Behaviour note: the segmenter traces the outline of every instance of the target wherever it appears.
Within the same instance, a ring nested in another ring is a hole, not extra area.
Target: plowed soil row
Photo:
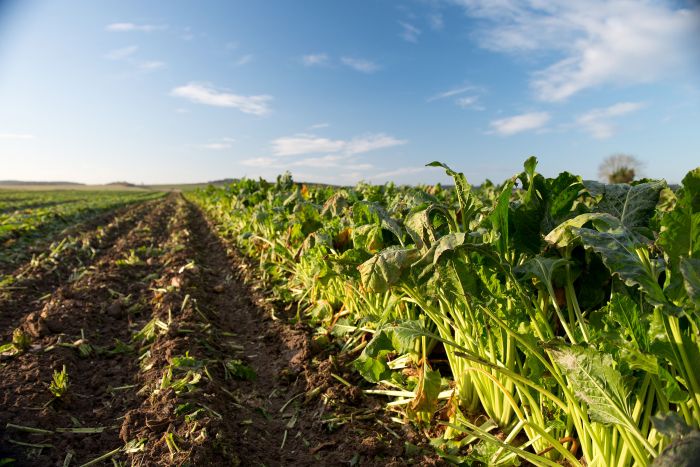
[[[37,252],[34,259],[18,266],[14,270],[6,272],[15,278],[14,282],[8,286],[0,289],[0,337],[6,342],[21,319],[36,309],[40,298],[49,296],[62,284],[75,280],[81,273],[88,272],[91,266],[107,254],[117,239],[123,236],[145,217],[158,201],[150,201],[138,205],[120,209],[108,214],[100,216],[67,231],[53,242],[54,248],[45,246],[43,251]]]
[[[435,458],[419,447],[404,445],[407,440],[419,445],[421,437],[384,417],[377,401],[367,398],[356,388],[339,382],[354,378],[343,363],[315,346],[308,328],[272,318],[269,306],[245,284],[251,279],[244,261],[215,232],[197,207],[175,194],[151,204],[140,221],[127,228],[121,228],[89,265],[88,272],[52,291],[42,310],[26,314],[19,322],[32,339],[32,348],[23,354],[6,357],[0,364],[0,457],[11,455],[23,465],[78,465],[102,457],[95,465],[112,465],[112,460],[134,465],[383,465],[434,464]],[[71,384],[63,396],[55,398],[48,389],[54,371],[65,366]]]

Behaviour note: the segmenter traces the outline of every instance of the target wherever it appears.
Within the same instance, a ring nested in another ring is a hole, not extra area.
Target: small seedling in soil
[[[0,346],[0,353],[8,352],[8,355],[13,355],[25,352],[30,348],[31,342],[30,336],[22,331],[22,330],[18,328],[13,331],[12,341],[11,343]]]
[[[54,370],[53,377],[52,381],[49,387],[49,391],[52,393],[55,398],[62,398],[66,395],[69,385],[69,380],[66,369],[64,364],[60,372]]]
[[[242,361],[237,359],[233,359],[225,362],[224,367],[225,367],[226,375],[235,378],[233,379],[246,380],[254,380],[257,376],[254,370],[250,367],[242,363]]]

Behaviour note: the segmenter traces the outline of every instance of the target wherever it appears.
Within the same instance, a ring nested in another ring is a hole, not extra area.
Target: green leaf
[[[447,207],[439,204],[431,204],[425,208],[408,214],[403,225],[418,249],[429,248],[439,235],[434,224],[435,217],[439,215],[447,221],[450,226],[454,222]]]
[[[579,399],[586,404],[591,421],[607,424],[619,424],[625,426],[629,426],[631,418],[630,409],[627,402],[628,398],[628,392],[624,386],[622,376],[615,366],[611,355],[591,348],[585,348],[578,346],[563,346],[551,351],[553,358],[565,375],[571,388]]]
[[[481,206],[481,202],[471,193],[471,186],[462,172],[457,172],[453,170],[445,164],[438,161],[434,161],[425,165],[427,166],[445,168],[447,175],[452,177],[455,183],[455,187],[460,207],[460,212],[462,220],[462,226],[466,231],[472,218],[479,210]]]
[[[393,332],[395,348],[401,353],[407,353],[413,350],[416,340],[417,339],[428,334],[421,322],[414,320],[406,321],[393,326],[390,328]]]
[[[390,378],[391,371],[387,364],[387,354],[394,352],[393,343],[385,331],[378,331],[374,336],[357,359],[353,363],[358,372],[368,381],[374,383]]]
[[[580,237],[585,247],[592,249],[601,255],[605,264],[612,273],[620,276],[628,286],[638,286],[646,295],[649,302],[654,305],[671,307],[648,264],[642,261],[637,251],[639,244],[631,238],[625,230],[621,229],[605,232],[584,228],[574,229],[574,233]]]
[[[574,240],[578,238],[576,234],[573,230],[582,227],[590,221],[598,231],[605,231],[617,228],[621,226],[621,222],[613,216],[607,213],[585,213],[565,221],[558,225],[546,235],[545,240],[549,243],[561,248],[571,244]]]
[[[677,201],[673,210],[665,215],[661,221],[661,228],[657,244],[663,249],[670,275],[667,281],[666,288],[668,295],[676,301],[683,301],[686,292],[680,270],[680,264],[681,258],[687,258],[700,259],[700,167],[688,173],[683,180],[683,186],[677,194]]]
[[[691,433],[694,429],[686,424],[684,420],[675,412],[669,412],[663,415],[656,413],[652,418],[652,422],[655,429],[663,435],[669,438],[674,439]]]
[[[688,296],[694,304],[696,308],[700,308],[700,259],[690,258],[682,258],[680,261],[680,268],[684,281],[685,288]]]
[[[567,264],[568,260],[561,258],[553,258],[537,256],[527,261],[520,267],[516,270],[521,274],[523,274],[525,278],[537,278],[546,288],[551,297],[555,297],[555,294],[552,282],[554,272],[561,267]]]
[[[419,257],[419,252],[415,249],[405,249],[397,247],[389,247],[360,265],[358,269],[360,272],[362,285],[366,291],[381,293],[385,292],[392,286],[396,284],[400,281],[402,273]]]
[[[651,467],[695,467],[700,465],[700,431],[693,431],[682,438],[675,441],[670,445],[657,457],[651,462]]]
[[[492,231],[498,235],[497,245],[499,253],[504,256],[509,246],[509,202],[512,194],[514,183],[511,179],[504,184],[500,195],[498,197],[489,218],[492,227]]]
[[[654,214],[661,190],[667,185],[664,181],[654,181],[631,186],[626,184],[610,184],[602,185],[602,199],[595,208],[597,212],[609,213],[619,219],[625,227],[631,231],[647,228],[650,220]]]
[[[352,231],[353,248],[364,250],[370,253],[375,253],[384,248],[382,229],[380,225],[372,224],[367,224],[355,227]]]

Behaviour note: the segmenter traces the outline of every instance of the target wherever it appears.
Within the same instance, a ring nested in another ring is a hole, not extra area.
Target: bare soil
[[[315,345],[310,328],[286,321],[284,312],[274,310],[261,294],[252,290],[250,268],[231,246],[221,239],[197,207],[176,194],[129,208],[104,225],[79,234],[90,247],[67,250],[50,268],[39,267],[0,295],[0,328],[3,344],[19,326],[31,339],[31,348],[24,353],[0,357],[0,457],[14,457],[21,466],[79,465],[103,457],[96,465],[112,465],[113,460],[135,465],[263,465],[267,466],[310,465],[438,465],[442,463],[409,426],[392,422],[384,413],[379,401],[365,396],[354,383],[347,387],[339,379],[354,382],[357,378],[343,361]],[[65,366],[70,384],[65,394],[55,398],[48,389],[54,372]]]

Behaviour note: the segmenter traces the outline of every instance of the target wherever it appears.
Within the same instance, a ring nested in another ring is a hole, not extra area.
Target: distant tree
[[[618,153],[609,156],[604,159],[599,166],[599,177],[603,180],[609,183],[629,183],[633,181],[641,168],[641,162],[635,156],[622,153]]]

